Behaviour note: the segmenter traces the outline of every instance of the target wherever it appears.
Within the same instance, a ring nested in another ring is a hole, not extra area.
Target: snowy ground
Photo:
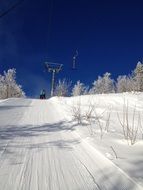
[[[111,112],[109,130],[103,136],[101,141],[100,136],[100,131],[95,123],[92,127],[93,135],[87,125],[77,125],[72,116],[71,108],[74,103],[79,102],[79,98],[54,98],[47,100],[21,99],[11,99],[0,103],[0,190],[86,190],[139,190],[143,189],[143,145],[139,133],[140,142],[136,142],[136,144],[132,146],[127,144],[123,139],[122,131],[118,121],[116,112],[121,113],[123,106],[123,96],[125,96],[129,101],[130,113],[134,108],[134,104],[136,104],[136,109],[142,112],[143,108],[143,94],[136,95],[129,94],[125,95],[116,95],[86,96],[80,98],[82,110],[86,110],[90,101],[94,102],[96,105],[98,113],[105,111]],[[116,160],[114,154],[110,147],[114,148],[118,157]]]

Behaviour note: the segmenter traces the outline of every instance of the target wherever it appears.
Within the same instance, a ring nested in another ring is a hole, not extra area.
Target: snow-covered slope
[[[102,190],[139,190],[143,189],[143,186],[139,185],[142,179],[142,158],[139,163],[138,157],[142,154],[142,143],[131,146],[127,145],[125,141],[121,144],[122,140],[122,136],[114,114],[116,110],[120,112],[123,105],[122,101],[123,95],[99,95],[97,96],[85,96],[80,98],[82,110],[86,110],[88,104],[92,101],[96,104],[98,113],[103,111],[107,107],[114,113],[112,114],[108,133],[104,134],[102,140],[98,137],[100,136],[98,129],[96,129],[95,124],[94,134],[90,135],[87,125],[82,126],[78,125],[73,121],[71,109],[72,105],[79,101],[79,97],[75,98],[53,98],[48,100],[20,99],[11,99],[0,103],[0,190],[89,190],[93,189]],[[135,159],[134,160],[138,166],[138,171],[134,164],[128,168],[133,171],[127,171],[128,167],[122,168],[120,162],[127,165],[128,154],[125,152],[131,152],[135,153]],[[131,110],[135,103],[141,102],[137,105],[137,109],[142,110],[142,97],[137,95],[129,95],[125,97],[131,98]],[[108,151],[110,144],[116,151],[116,146],[121,148],[121,155],[117,151],[118,159],[114,159],[114,155]],[[132,174],[135,169],[138,176]],[[108,158],[112,156],[112,161]],[[125,154],[125,158],[121,157]],[[115,130],[117,134],[117,139],[116,137]],[[121,170],[118,166],[121,166]]]

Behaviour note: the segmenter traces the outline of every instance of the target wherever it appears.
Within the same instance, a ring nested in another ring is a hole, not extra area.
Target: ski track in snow
[[[47,100],[14,99],[16,100],[9,100],[0,104],[0,190],[139,190],[143,189],[139,186],[122,171],[110,161],[84,140],[82,139],[66,121],[62,121],[61,118],[62,110],[60,113],[53,101]]]

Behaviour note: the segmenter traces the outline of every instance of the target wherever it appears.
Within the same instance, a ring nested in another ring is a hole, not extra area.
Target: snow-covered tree
[[[104,89],[103,93],[111,93],[115,92],[114,85],[114,80],[110,78],[111,76],[111,74],[107,72],[106,72],[103,77],[103,84],[104,88],[102,89]]]
[[[0,99],[2,99],[5,95],[5,87],[4,80],[4,76],[0,75]]]
[[[98,79],[92,83],[92,87],[89,92],[89,94],[98,94],[103,93],[103,88],[102,90],[103,84],[102,77],[100,76],[98,76]]]
[[[128,75],[130,76],[122,75],[124,76],[119,76],[117,79],[116,87],[116,91],[119,93],[125,92],[129,92],[134,91],[135,85],[135,83],[132,77],[133,76]]]
[[[70,94],[69,90],[70,92],[71,82],[72,81],[68,81],[65,79],[61,80],[59,80],[55,88],[54,93],[55,96],[67,96]]]
[[[128,87],[128,83],[127,80],[128,80],[126,75],[122,76],[120,76],[117,78],[116,89],[118,93],[127,92]]]
[[[134,85],[135,83],[134,90],[137,91],[143,91],[143,64],[140,62],[138,62],[136,66],[135,71],[134,69],[132,76],[133,74]]]
[[[134,70],[131,75],[127,76],[120,76],[117,78],[116,89],[117,87],[117,92],[124,92],[137,91],[141,91],[142,93],[143,89],[143,64],[140,62],[138,62],[135,69]]]
[[[23,91],[21,86],[16,83],[16,69],[10,69],[6,72],[7,71],[4,71],[4,75],[2,76],[1,74],[0,79],[0,98],[4,98],[17,97],[21,97],[25,96],[25,93]]]
[[[135,91],[135,82],[132,76],[133,75],[129,75],[127,78],[127,92]]]
[[[93,82],[93,86],[90,90],[89,93],[92,94],[96,94],[107,93],[111,93],[115,92],[114,85],[114,80],[110,78],[111,74],[107,72],[102,76],[104,77],[98,76],[98,79],[97,80]]]
[[[84,95],[88,93],[88,89],[84,84],[79,81],[77,81],[77,82],[74,86],[72,90],[72,96],[77,96]]]

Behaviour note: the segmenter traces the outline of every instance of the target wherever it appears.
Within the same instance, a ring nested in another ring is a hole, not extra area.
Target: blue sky
[[[28,96],[38,96],[40,89],[45,88],[48,92],[50,88],[50,82],[51,74],[44,72],[44,61],[57,62],[63,64],[63,71],[57,75],[57,79],[67,78],[74,82],[80,80],[86,84],[91,84],[98,76],[106,72],[110,72],[115,80],[118,75],[128,74],[134,69],[138,61],[143,59],[143,16],[142,12],[143,2],[138,0],[129,1],[117,0],[67,0],[25,0],[23,3],[0,19],[0,71],[1,73],[9,68],[17,68],[17,80],[22,86]],[[0,12],[6,10],[12,3],[16,2],[16,0],[0,0]],[[79,54],[77,58],[76,66],[76,70],[72,71],[72,58],[77,48]]]

